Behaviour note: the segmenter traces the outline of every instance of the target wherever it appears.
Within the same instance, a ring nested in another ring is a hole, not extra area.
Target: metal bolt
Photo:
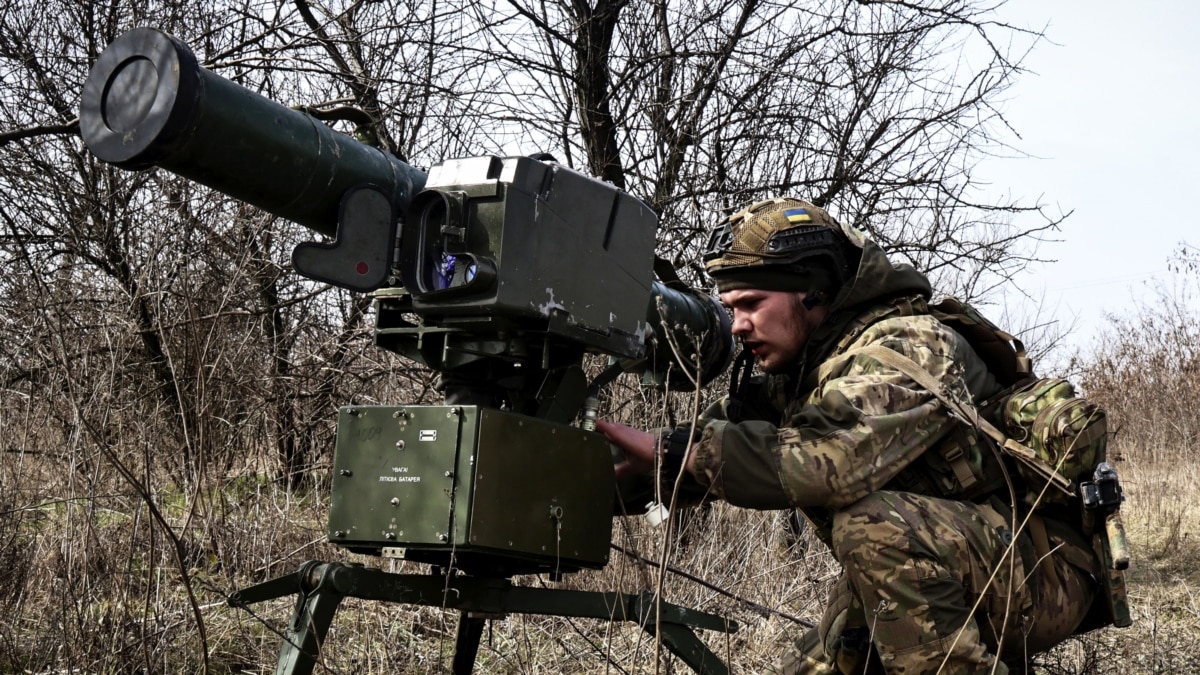
[[[444,472],[444,476],[447,478],[453,478],[454,476],[453,470],[452,472],[448,470]]]
[[[461,408],[457,407],[453,407],[448,410],[447,415],[448,418],[451,418],[457,415],[461,414]]]
[[[400,501],[397,497],[393,497],[390,501],[390,504],[394,506],[398,506],[400,502]]]
[[[405,447],[405,441],[402,439],[397,441],[395,445],[398,450],[403,450]]]
[[[333,532],[333,537],[338,538],[344,537],[346,533],[341,530],[337,530]]]
[[[396,536],[394,532],[384,532],[383,534],[384,538],[389,540],[393,540],[397,537]]]
[[[438,533],[437,536],[438,540],[442,542],[446,542],[448,540],[448,536],[446,534],[442,533]]]
[[[595,431],[599,405],[599,400],[595,397],[588,397],[585,400],[582,410],[582,420],[580,427],[589,431]]]
[[[339,471],[339,475],[344,476],[348,476],[346,477],[352,476],[352,471],[348,469],[342,469],[340,470]]]

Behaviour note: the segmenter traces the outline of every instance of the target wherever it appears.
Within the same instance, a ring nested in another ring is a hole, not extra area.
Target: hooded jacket
[[[913,472],[908,469],[962,425],[955,423],[937,398],[910,378],[867,355],[850,353],[864,346],[879,345],[912,359],[950,390],[978,400],[1002,389],[964,337],[921,310],[932,293],[927,278],[908,264],[893,264],[875,243],[866,240],[855,277],[834,296],[826,319],[817,327],[795,365],[786,372],[755,378],[739,405],[740,417],[732,420],[729,396],[708,408],[698,421],[702,431],[696,452],[696,479],[713,496],[736,505],[760,509],[800,508],[819,526],[825,515],[882,488],[913,489],[914,476],[928,475],[927,466]]]

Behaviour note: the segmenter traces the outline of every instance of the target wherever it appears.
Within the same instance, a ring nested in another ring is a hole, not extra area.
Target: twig
[[[42,125],[0,132],[0,147],[17,140],[44,135],[64,135],[75,134],[79,132],[79,119],[77,118],[64,124],[56,125]]]

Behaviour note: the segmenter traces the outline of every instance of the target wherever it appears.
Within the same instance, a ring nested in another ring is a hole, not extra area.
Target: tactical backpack
[[[1005,390],[987,401],[978,402],[974,415],[970,410],[956,410],[963,405],[952,405],[951,409],[998,444],[1003,451],[1014,459],[1025,484],[1025,494],[1019,495],[1030,508],[1039,509],[1078,506],[1081,485],[1093,478],[1097,466],[1106,460],[1107,442],[1107,418],[1103,408],[1078,395],[1073,385],[1063,378],[1037,378],[1021,341],[998,327],[969,305],[952,297],[930,307],[932,315],[965,337]],[[929,389],[936,394],[942,393],[938,387]]]

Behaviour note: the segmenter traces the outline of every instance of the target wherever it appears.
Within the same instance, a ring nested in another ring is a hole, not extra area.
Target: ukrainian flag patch
[[[812,220],[806,209],[802,208],[796,208],[784,211],[784,215],[789,223],[811,222]]]

